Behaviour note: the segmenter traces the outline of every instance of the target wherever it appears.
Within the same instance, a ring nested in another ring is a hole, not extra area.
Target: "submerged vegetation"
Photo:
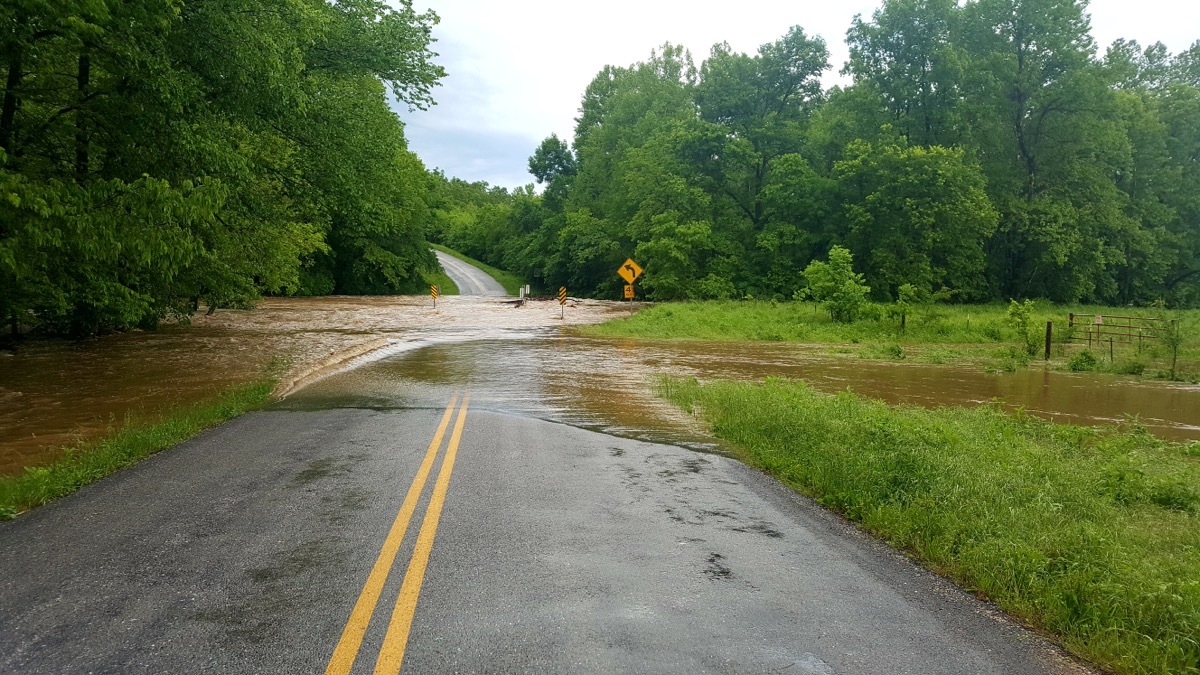
[[[976,362],[989,369],[1010,370],[1041,361],[1046,323],[1054,322],[1051,366],[1078,371],[1089,370],[1193,381],[1200,378],[1200,310],[1171,311],[1085,306],[1067,308],[1039,302],[981,305],[897,304],[866,303],[858,311],[861,316],[854,322],[834,322],[825,306],[811,302],[702,301],[652,305],[629,317],[576,329],[593,336],[787,342],[826,345],[829,350],[874,359],[897,359],[906,357],[933,363]],[[1173,319],[1177,353],[1171,341],[1155,334],[1129,344],[1089,344],[1069,339],[1084,334],[1081,327],[1069,328],[1068,319],[1070,312],[1096,314],[1135,314]]]
[[[845,393],[833,397],[815,393],[801,382],[770,380],[760,384],[666,380],[660,393],[708,422],[717,435],[732,442],[735,454],[923,561],[933,569],[990,598],[1019,619],[1053,633],[1074,652],[1121,673],[1200,673],[1200,578],[1200,445],[1163,442],[1138,427],[1098,429],[1060,425],[993,407],[926,409],[905,406],[893,407]]]
[[[51,464],[26,468],[24,473],[11,476],[0,476],[0,520],[9,519],[22,512],[57,499],[190,438],[200,432],[267,404],[278,379],[273,375],[280,367],[276,364],[269,369],[270,373],[257,381],[227,388],[208,400],[167,411],[160,416],[146,419],[127,417],[122,425],[100,438],[83,442],[67,449],[62,457]]]

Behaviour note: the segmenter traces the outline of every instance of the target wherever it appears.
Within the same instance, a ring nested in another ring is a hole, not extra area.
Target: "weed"
[[[1071,357],[1068,363],[1069,370],[1076,372],[1090,371],[1095,370],[1098,364],[1098,360],[1091,350],[1084,350],[1077,353]]]
[[[931,410],[905,406],[892,407],[847,393],[834,396],[819,395],[802,383],[771,378],[761,384],[667,380],[659,392],[685,409],[698,411],[743,459],[838,511],[964,585],[989,596],[1008,611],[1058,635],[1069,648],[1108,669],[1126,673],[1194,672],[1200,660],[1200,642],[1195,639],[1200,607],[1200,514],[1200,443],[1176,444],[1157,439],[1134,424],[1103,429],[1058,425],[1029,415],[1006,413],[999,405]]]

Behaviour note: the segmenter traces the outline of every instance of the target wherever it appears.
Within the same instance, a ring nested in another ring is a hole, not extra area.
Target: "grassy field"
[[[814,498],[973,591],[986,595],[1014,616],[1057,636],[1068,648],[1090,660],[1123,673],[1200,673],[1200,443],[1171,444],[1136,428],[1102,430],[1059,425],[992,407],[928,409],[889,406],[847,393],[835,396],[818,395],[801,382],[770,380],[760,384],[666,380],[661,386],[662,395],[709,422],[717,435],[731,442],[740,458]]]
[[[1194,381],[1200,378],[1200,311],[1170,312],[1142,309],[1091,307],[1060,307],[1041,302],[1033,305],[1024,339],[1008,319],[1007,304],[964,306],[928,305],[910,309],[902,331],[899,318],[889,313],[890,307],[876,305],[869,308],[868,317],[849,324],[833,323],[826,312],[814,303],[799,302],[714,301],[659,304],[645,309],[630,317],[579,330],[593,336],[720,340],[779,341],[829,345],[829,352],[871,359],[908,359],[936,363],[974,363],[991,370],[1013,370],[1043,360],[1046,322],[1054,322],[1051,368],[1093,370],[1166,378],[1171,375],[1171,351],[1159,340],[1145,339],[1140,347],[1115,345],[1110,357],[1108,345],[1096,346],[1089,357],[1078,357],[1088,346],[1069,343],[1068,313],[1173,317],[1179,320],[1184,339],[1178,353],[1177,378]]]
[[[497,280],[505,289],[508,294],[514,296],[520,295],[520,289],[527,283],[514,274],[488,265],[446,247],[436,244],[429,244],[433,249],[450,255],[479,268]]]
[[[269,401],[277,380],[272,373],[257,381],[223,390],[211,400],[178,408],[153,421],[126,419],[125,424],[100,438],[69,448],[60,460],[45,466],[27,468],[23,474],[0,477],[0,520],[7,520],[22,512],[69,494],[86,485],[136,463],[155,453],[173,446],[207,429],[262,406]]]

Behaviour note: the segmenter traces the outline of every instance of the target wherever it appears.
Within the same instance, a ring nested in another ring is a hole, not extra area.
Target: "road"
[[[434,252],[446,273],[459,289],[459,295],[468,296],[504,296],[508,294],[503,286],[492,277],[476,267],[440,251]]]
[[[630,434],[615,435],[568,423],[573,398],[559,384],[539,385],[541,369],[563,337],[540,330],[474,342],[464,337],[386,357],[302,390],[269,409],[244,416],[0,528],[0,673],[243,673],[491,672],[804,673],[1071,673],[1087,672],[1037,636],[765,476],[728,458]]]

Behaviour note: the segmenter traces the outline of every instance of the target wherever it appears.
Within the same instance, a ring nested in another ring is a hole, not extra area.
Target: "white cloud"
[[[440,167],[450,175],[512,187],[530,182],[525,162],[541,139],[553,133],[570,140],[581,96],[589,81],[606,65],[626,65],[646,58],[652,49],[666,41],[688,47],[698,65],[714,43],[725,41],[738,51],[753,52],[761,44],[779,39],[793,25],[801,25],[809,35],[821,35],[830,47],[832,68],[825,81],[832,84],[846,59],[845,34],[855,13],[869,16],[880,3],[876,0],[820,0],[718,2],[711,0],[610,0],[604,3],[571,3],[542,0],[415,0],[418,12],[431,7],[441,18],[434,47],[449,75],[433,93],[439,104],[426,112],[400,112],[409,126],[410,145],[430,167]],[[1101,49],[1119,37],[1137,39],[1145,45],[1161,40],[1173,51],[1184,49],[1198,37],[1195,26],[1200,26],[1200,4],[1193,0],[1092,0],[1093,33]]]

